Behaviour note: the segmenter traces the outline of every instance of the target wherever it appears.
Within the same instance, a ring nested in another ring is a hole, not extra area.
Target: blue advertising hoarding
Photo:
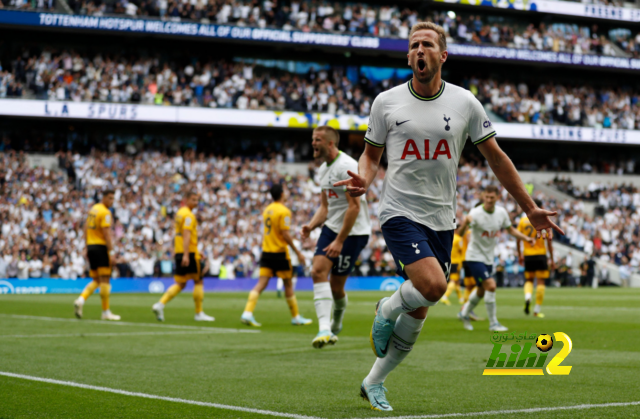
[[[90,281],[90,279],[83,278],[74,280],[56,279],[29,279],[25,280],[13,279],[0,279],[0,294],[79,294]],[[175,282],[170,278],[120,278],[111,280],[112,293],[162,293]],[[346,291],[394,291],[400,286],[402,279],[397,277],[351,277],[347,282]],[[222,280],[210,278],[204,278],[204,292],[249,292],[255,285],[258,279],[248,279]],[[301,291],[313,291],[313,285],[312,278],[304,277],[298,279],[296,290]],[[276,280],[271,280],[267,289],[269,291],[276,291]],[[186,287],[187,292],[193,288],[191,280]]]
[[[408,48],[408,41],[403,39],[328,33],[318,33],[265,28],[257,28],[187,22],[167,21],[121,17],[104,17],[6,10],[0,10],[0,24],[20,25],[44,28],[58,28],[108,31],[162,35],[185,36],[270,43],[282,43],[302,45],[312,45],[397,53],[405,53]],[[486,45],[464,44],[451,43],[447,48],[451,57],[461,57],[555,64],[619,69],[640,71],[640,59],[608,56],[498,47]]]

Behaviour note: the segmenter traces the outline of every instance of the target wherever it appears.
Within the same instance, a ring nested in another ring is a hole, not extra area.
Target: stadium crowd
[[[637,57],[640,53],[640,33],[634,35],[627,30],[617,31],[613,34],[604,33],[595,25],[591,27],[560,23],[534,25],[511,19],[507,21],[492,16],[476,15],[457,15],[453,12],[435,11],[420,13],[414,8],[391,5],[383,5],[306,0],[276,1],[218,0],[68,0],[69,4],[76,14],[97,16],[110,15],[122,15],[134,17],[152,17],[177,21],[193,21],[207,23],[231,24],[243,27],[275,28],[308,32],[326,32],[385,37],[408,38],[411,26],[418,21],[434,21],[445,28],[450,42],[491,45],[522,49],[531,49],[582,54],[617,55],[612,46],[616,44],[629,55]],[[39,0],[38,4],[24,0],[0,0],[0,4],[7,2],[7,6],[19,8],[33,7],[39,9],[52,7],[54,0]]]
[[[374,96],[396,84],[396,80],[387,79],[377,82],[367,79],[363,74],[357,82],[352,82],[341,68],[328,69],[323,66],[310,64],[306,73],[299,74],[257,64],[251,60],[196,62],[181,65],[174,62],[162,62],[157,58],[151,58],[99,55],[91,57],[72,51],[54,52],[46,50],[39,55],[15,60],[11,70],[0,71],[0,97],[23,97],[25,88],[38,98],[50,100],[95,101],[106,102],[250,109],[289,110],[304,112],[327,112],[333,114],[368,114]],[[472,78],[463,80],[462,85],[473,92],[485,106],[507,122],[629,129],[640,129],[640,92],[621,88],[577,87],[550,83],[531,86],[523,82]]]
[[[517,83],[504,80],[470,78],[462,83],[489,109],[508,122],[514,122],[536,124],[561,125],[625,129],[640,129],[640,93],[621,88],[596,88],[589,86],[569,86],[551,83],[543,84],[532,88],[524,82]]]
[[[185,188],[195,188],[201,192],[201,201],[196,211],[199,222],[199,247],[209,266],[209,275],[227,279],[255,276],[261,251],[261,211],[269,201],[268,188],[274,182],[285,183],[290,194],[288,204],[294,213],[293,234],[299,239],[299,228],[310,219],[319,205],[320,193],[311,175],[282,175],[276,171],[276,163],[283,158],[249,159],[207,156],[190,151],[169,156],[158,152],[143,152],[136,155],[93,153],[87,156],[60,151],[57,155],[60,170],[29,167],[24,153],[7,151],[0,154],[1,192],[0,198],[1,236],[0,277],[34,278],[54,276],[73,278],[86,274],[83,225],[87,210],[98,199],[100,190],[109,187],[116,188],[116,201],[113,209],[117,275],[127,277],[169,276],[173,271],[173,216],[179,207]],[[567,234],[559,240],[586,252],[637,271],[640,264],[640,217],[637,211],[612,203],[601,217],[585,214],[583,201],[565,202],[559,209],[559,224]],[[377,218],[377,205],[384,175],[382,170],[367,195],[373,227],[373,234],[357,265],[355,275],[369,276],[392,275],[395,270],[393,259],[385,244]],[[480,189],[496,181],[491,172],[477,160],[462,160],[458,177],[458,219],[480,201]],[[496,253],[497,264],[518,271],[514,242],[501,234]],[[304,268],[308,274],[319,229],[301,245],[306,259]],[[514,200],[502,189],[502,202],[515,224],[522,213]],[[558,208],[557,202],[538,195],[547,208]],[[636,191],[632,202],[640,200]]]

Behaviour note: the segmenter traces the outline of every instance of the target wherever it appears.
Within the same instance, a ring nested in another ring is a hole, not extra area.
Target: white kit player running
[[[497,321],[496,292],[496,283],[492,276],[496,236],[502,229],[506,229],[510,235],[516,238],[534,244],[535,240],[526,236],[513,227],[508,212],[501,206],[496,206],[499,190],[495,185],[488,185],[482,195],[483,204],[472,209],[466,217],[459,229],[458,234],[462,235],[466,233],[468,227],[471,231],[470,241],[466,253],[466,276],[474,278],[477,285],[472,292],[468,300],[458,314],[458,318],[463,321],[465,330],[473,330],[469,315],[483,297],[489,320],[489,331],[503,332],[509,330]]]
[[[314,157],[324,160],[318,172],[318,178],[322,191],[321,206],[308,224],[302,227],[302,237],[307,238],[312,230],[324,224],[316,246],[311,275],[314,283],[314,300],[319,326],[319,332],[312,342],[312,346],[319,349],[328,344],[334,345],[338,340],[337,336],[342,329],[342,321],[348,300],[344,289],[347,278],[353,269],[361,251],[367,245],[371,231],[370,220],[365,196],[353,197],[346,193],[346,187],[334,187],[334,183],[348,176],[347,172],[357,170],[358,162],[339,150],[339,133],[333,128],[326,126],[320,126],[313,131],[312,142]],[[333,304],[333,320],[330,318]]]
[[[376,176],[385,146],[388,164],[379,206],[379,216],[385,241],[405,282],[392,296],[381,299],[377,304],[370,340],[377,358],[369,374],[361,384],[361,396],[376,410],[391,411],[383,384],[389,373],[398,366],[413,348],[427,316],[428,307],[435,305],[446,292],[456,212],[456,179],[458,162],[467,138],[477,145],[497,177],[529,216],[538,233],[551,234],[551,227],[561,231],[549,218],[556,213],[539,209],[528,194],[512,162],[498,146],[492,126],[480,102],[467,90],[441,80],[441,67],[447,58],[445,29],[431,22],[421,22],[413,26],[409,38],[408,61],[413,73],[413,79],[378,95],[372,106],[364,151],[359,161],[358,173],[348,172],[350,178],[333,185],[346,186],[349,193],[356,197],[364,195]]]

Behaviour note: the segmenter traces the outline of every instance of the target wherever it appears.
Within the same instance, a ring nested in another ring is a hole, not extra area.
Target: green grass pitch
[[[159,296],[146,294],[114,294],[111,299],[112,311],[121,315],[125,324],[99,323],[100,299],[96,294],[85,304],[85,320],[73,321],[72,295],[0,295],[0,371],[133,392],[284,413],[324,418],[361,418],[451,414],[640,401],[640,289],[557,289],[547,288],[543,320],[523,315],[522,289],[499,289],[498,294],[498,317],[511,331],[541,333],[564,332],[571,337],[574,349],[563,364],[574,367],[569,376],[501,377],[481,375],[492,348],[487,321],[475,323],[476,331],[466,332],[455,316],[460,305],[432,307],[417,345],[403,364],[387,379],[388,399],[395,410],[390,413],[373,412],[358,396],[360,384],[375,360],[368,339],[375,303],[385,292],[351,292],[344,328],[337,346],[315,351],[310,344],[317,330],[311,292],[298,292],[301,313],[315,321],[310,327],[291,327],[286,302],[266,292],[257,304],[256,319],[264,324],[259,333],[234,333],[231,329],[250,330],[238,322],[246,300],[246,293],[206,294],[205,311],[217,319],[211,324],[194,323],[191,294],[182,293],[165,308],[166,323],[156,323],[150,308]],[[266,418],[271,416],[104,392],[0,375],[0,418]],[[555,418],[640,418],[640,404],[520,414],[516,416]],[[482,416],[487,417],[515,417],[514,412]],[[475,311],[486,318],[483,303]],[[562,345],[555,345],[550,354],[555,354]]]

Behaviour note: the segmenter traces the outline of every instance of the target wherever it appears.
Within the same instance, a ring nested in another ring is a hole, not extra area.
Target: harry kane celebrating
[[[496,176],[524,210],[538,234],[551,235],[552,228],[562,232],[549,218],[557,213],[538,208],[528,194],[512,162],[499,147],[495,139],[496,134],[480,102],[467,90],[441,80],[441,67],[447,58],[445,30],[432,22],[421,22],[412,27],[409,38],[408,62],[413,72],[413,79],[378,95],[372,106],[364,151],[359,161],[358,173],[349,172],[350,179],[338,182],[333,186],[346,186],[351,196],[363,196],[376,176],[383,151],[386,146],[388,163],[379,206],[379,216],[385,241],[405,282],[391,297],[385,297],[378,302],[369,340],[378,359],[361,386],[361,395],[374,410],[391,411],[383,384],[387,376],[411,351],[422,329],[429,307],[435,305],[446,291],[456,214],[456,179],[458,162],[467,138],[477,145]]]
[[[322,191],[321,206],[308,224],[302,227],[302,237],[306,239],[312,230],[324,223],[313,260],[312,277],[314,284],[314,299],[319,325],[319,332],[312,342],[312,346],[319,349],[328,344],[335,344],[342,329],[342,321],[348,300],[344,288],[347,277],[353,269],[361,251],[367,245],[371,231],[367,202],[365,196],[353,197],[346,193],[345,187],[333,187],[334,183],[348,176],[347,171],[357,170],[358,162],[338,149],[339,141],[339,132],[328,126],[320,126],[313,131],[312,142],[314,157],[324,160],[318,172],[318,178]],[[331,310],[334,304],[333,321],[331,319]]]

